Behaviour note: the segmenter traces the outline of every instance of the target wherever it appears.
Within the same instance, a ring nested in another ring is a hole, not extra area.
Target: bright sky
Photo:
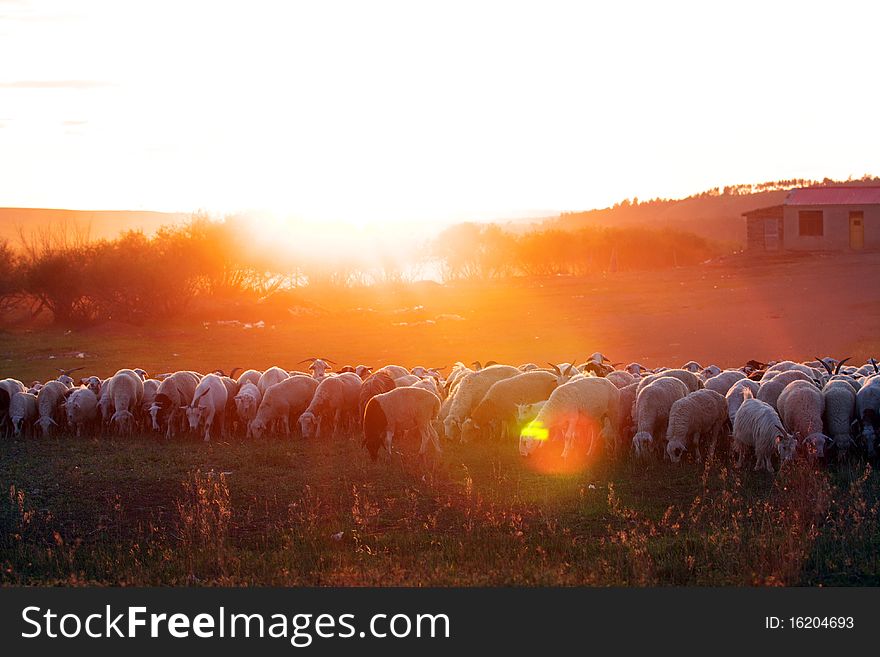
[[[262,209],[315,221],[339,220],[398,226],[405,222],[500,218],[606,206],[627,197],[678,197],[719,185],[798,177],[880,174],[879,4],[875,2],[527,2],[237,1],[0,0],[0,205],[100,209],[211,210],[218,213]]]

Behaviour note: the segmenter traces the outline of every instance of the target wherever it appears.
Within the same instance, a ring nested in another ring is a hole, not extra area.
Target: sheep
[[[81,437],[83,429],[91,428],[99,417],[98,410],[98,400],[93,391],[86,387],[73,389],[67,397],[65,405],[68,425],[74,430],[77,437]]]
[[[303,438],[309,439],[316,436],[320,433],[324,433],[325,425],[330,422],[330,437],[335,436],[338,429],[353,420],[357,411],[362,381],[355,373],[344,373],[337,376],[327,377],[320,381],[308,407],[299,417],[299,421]]]
[[[641,377],[644,372],[649,372],[648,368],[636,362],[631,362],[623,369],[636,377]]]
[[[855,415],[857,390],[846,381],[840,380],[831,380],[823,388],[822,393],[825,403],[823,419],[831,439],[839,454],[846,454],[852,448],[851,428]]]
[[[638,382],[634,382],[620,389],[619,417],[618,424],[618,430],[621,440],[625,444],[630,443],[634,433],[634,420]]]
[[[108,393],[114,412],[111,418],[111,424],[115,426],[118,433],[122,434],[126,433],[130,434],[133,430],[134,416],[142,400],[144,391],[144,384],[140,374],[130,369],[122,369],[111,377],[108,386]]]
[[[149,410],[152,422],[153,430],[160,431],[164,422],[166,428],[165,435],[168,440],[176,435],[181,420],[184,416],[179,409],[190,405],[201,377],[197,373],[189,371],[178,371],[163,380],[157,390],[155,401]]]
[[[263,372],[253,369],[247,369],[238,376],[237,380],[240,390],[246,383],[250,383],[258,387]]]
[[[383,372],[389,375],[393,379],[410,374],[410,372],[405,368],[401,366],[397,365],[386,365],[379,369],[373,373]]]
[[[411,387],[421,388],[433,393],[442,401],[443,397],[442,387],[438,385],[436,379],[432,377],[426,377],[411,385]]]
[[[666,453],[672,462],[678,463],[689,442],[693,445],[695,460],[701,462],[700,440],[707,438],[712,442],[717,441],[729,420],[725,398],[719,392],[709,389],[703,389],[689,394],[673,403],[669,412],[668,427],[666,435]]]
[[[204,441],[210,443],[211,431],[217,419],[218,435],[223,436],[225,420],[225,411],[229,394],[227,386],[222,377],[215,374],[207,374],[199,383],[195,390],[193,398],[189,405],[181,407],[185,412],[191,430],[197,431],[203,424],[205,428]]]
[[[654,437],[659,436],[665,436],[667,432],[670,411],[674,403],[688,395],[688,388],[678,377],[659,377],[639,390],[641,384],[637,385],[637,391],[635,404],[634,419],[637,431],[631,442],[636,458],[645,457],[654,446]]]
[[[443,420],[444,433],[448,439],[460,434],[461,425],[485,395],[493,384],[501,380],[522,374],[517,368],[505,365],[492,365],[464,376],[449,404],[448,412]]]
[[[742,403],[747,398],[752,398],[756,397],[759,389],[759,384],[749,379],[742,379],[735,382],[730,388],[725,396],[727,402],[729,419],[732,426],[736,412]]]
[[[622,370],[615,370],[608,373],[605,378],[614,383],[617,387],[621,389],[636,382],[636,377],[630,373]]]
[[[83,378],[80,380],[80,384],[88,388],[100,399],[101,394],[102,380],[98,377],[93,375],[88,377]]]
[[[9,411],[9,415],[11,422],[14,436],[18,436],[31,434],[34,426],[39,416],[37,401],[37,396],[26,392],[17,392],[11,399]]]
[[[0,381],[0,435],[11,433],[12,429],[9,411],[12,399],[16,394],[27,390],[23,383],[15,379],[8,378]]]
[[[394,379],[396,387],[406,387],[411,386],[420,381],[420,377],[412,374],[408,374],[400,377],[397,377]]]
[[[360,364],[362,365],[358,365],[354,368],[354,372],[363,380],[365,380],[372,374],[373,366],[367,366]]]
[[[279,367],[273,366],[266,370],[260,377],[257,384],[260,391],[261,395],[265,396],[268,388],[290,377],[287,371]]]
[[[777,398],[788,384],[797,380],[801,380],[814,383],[814,379],[799,369],[792,369],[783,371],[767,380],[762,380],[756,398],[760,400],[768,403],[777,411]]]
[[[314,378],[319,381],[324,379],[327,375],[327,372],[332,369],[329,364],[337,364],[331,359],[311,357],[298,362],[301,363],[310,363],[309,370]]]
[[[244,426],[247,427],[246,434],[247,439],[251,437],[250,423],[255,417],[261,401],[262,397],[258,387],[255,383],[248,381],[241,386],[238,392],[234,397],[235,406],[238,417]]]
[[[390,456],[394,436],[403,431],[418,431],[420,438],[419,455],[425,458],[428,442],[432,442],[437,454],[441,454],[438,434],[433,424],[439,417],[440,399],[431,392],[419,388],[405,387],[391,390],[372,397],[366,405],[363,421],[363,444],[367,449],[373,462],[377,460],[379,451],[383,446]]]
[[[309,405],[318,386],[318,381],[311,376],[295,375],[270,386],[263,395],[261,402],[256,415],[249,425],[249,433],[258,440],[271,425],[277,422],[287,438],[291,437],[290,420],[296,421],[302,413]]]
[[[617,426],[619,411],[620,392],[614,384],[601,377],[589,377],[568,382],[555,389],[534,420],[521,433],[519,445],[521,455],[528,456],[553,433],[559,429],[562,433],[564,444],[562,458],[566,459],[573,450],[579,426],[585,421],[590,424],[591,439],[588,454],[592,454],[595,444],[595,426],[600,427],[600,436],[612,447],[617,443]]]
[[[59,422],[63,421],[62,415],[65,401],[65,396],[68,389],[63,383],[56,381],[50,381],[41,387],[37,395],[37,400],[39,417],[37,423],[40,427],[43,435],[48,436],[52,427],[60,427]]]
[[[639,393],[646,386],[660,378],[676,378],[682,382],[687,388],[689,392],[694,392],[699,389],[703,388],[703,382],[692,372],[682,369],[668,369],[660,370],[639,380]]]
[[[746,379],[746,375],[737,370],[728,370],[711,377],[705,381],[704,387],[725,396],[730,389],[737,381]]]
[[[396,387],[392,376],[386,371],[379,370],[371,375],[363,382],[359,396],[358,413],[358,418],[363,418],[364,411],[367,403],[375,395],[390,391]]]
[[[737,467],[742,467],[746,454],[750,447],[754,449],[756,461],[755,471],[765,468],[768,472],[774,472],[771,459],[774,450],[779,454],[780,466],[794,458],[797,442],[784,428],[776,411],[770,404],[754,398],[748,398],[742,403],[735,416],[733,430],[734,449],[738,455]]]
[[[823,432],[823,416],[825,408],[824,395],[812,383],[801,381],[794,381],[787,385],[777,400],[778,412],[784,427],[802,441],[817,458],[824,457],[825,445],[831,440]]]
[[[154,402],[161,382],[157,379],[149,379],[149,378],[144,381],[144,391],[141,403],[141,412],[140,414],[144,421],[149,417],[150,409]]]
[[[856,396],[856,419],[860,427],[860,439],[869,458],[874,458],[877,454],[876,437],[880,427],[880,376],[874,375],[864,381]]]
[[[461,425],[462,440],[466,441],[488,431],[494,433],[500,428],[504,429],[504,435],[508,433],[511,423],[515,421],[517,405],[526,404],[547,400],[557,386],[557,377],[551,373],[539,370],[520,374],[498,381],[491,386],[469,417]]]
[[[698,362],[691,360],[681,367],[681,369],[688,371],[695,374],[703,370],[703,368]]]
[[[723,372],[721,368],[715,365],[709,365],[700,372],[699,375],[704,381],[708,381],[708,380],[717,376]],[[723,392],[720,394],[724,394]]]
[[[541,401],[529,404],[518,404],[517,407],[516,421],[518,426],[525,426],[534,420],[539,413],[542,407],[546,404],[546,400]]]

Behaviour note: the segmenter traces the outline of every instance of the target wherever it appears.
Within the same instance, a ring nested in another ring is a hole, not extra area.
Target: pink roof
[[[880,186],[829,186],[827,187],[799,188],[790,191],[784,203],[788,206],[834,205],[859,205],[880,204]]]

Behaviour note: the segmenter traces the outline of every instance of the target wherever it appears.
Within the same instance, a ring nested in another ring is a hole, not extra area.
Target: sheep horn
[[[557,374],[557,375],[562,376],[562,373],[557,365],[548,362],[549,365],[554,369]]]
[[[482,366],[478,360],[476,360],[472,362],[471,365],[475,365],[478,370],[482,369]]]
[[[490,360],[485,363],[484,367],[488,367],[499,364],[497,362],[493,360]]]
[[[822,358],[816,357],[819,363],[823,364],[822,365],[829,375],[829,376],[833,376],[834,373],[830,367]]]
[[[239,367],[234,367],[230,372],[229,377],[231,378],[235,378],[235,373],[241,371],[243,371],[243,368]]]
[[[876,360],[872,357],[869,360],[869,361],[873,368],[875,374],[879,372],[878,367]]]
[[[321,360],[325,360],[323,361],[336,365],[334,364],[338,364],[336,362],[330,359],[325,357],[326,358],[321,358]]]
[[[300,364],[308,362],[313,362],[319,359],[317,358],[311,357],[300,361],[296,364]]]
[[[840,370],[844,363],[845,363],[852,358],[848,357],[838,362],[834,372],[835,375],[839,374]]]

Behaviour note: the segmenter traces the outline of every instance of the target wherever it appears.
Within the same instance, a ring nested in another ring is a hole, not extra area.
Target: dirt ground
[[[3,375],[32,380],[52,376],[56,367],[86,366],[86,371],[106,375],[123,366],[141,366],[151,372],[279,365],[292,369],[299,360],[314,356],[328,357],[339,363],[381,365],[393,362],[409,365],[445,366],[455,361],[494,360],[512,363],[581,360],[597,349],[619,362],[678,366],[691,359],[722,366],[739,365],[749,359],[807,359],[817,355],[852,356],[855,363],[880,354],[880,253],[856,254],[810,254],[757,258],[737,256],[699,266],[665,271],[443,285],[426,282],[404,287],[341,291],[313,299],[315,311],[295,307],[282,318],[236,317],[233,310],[221,318],[238,324],[185,319],[169,324],[138,326],[111,323],[80,330],[8,328],[0,333],[0,366]],[[246,326],[262,320],[266,325]]]

